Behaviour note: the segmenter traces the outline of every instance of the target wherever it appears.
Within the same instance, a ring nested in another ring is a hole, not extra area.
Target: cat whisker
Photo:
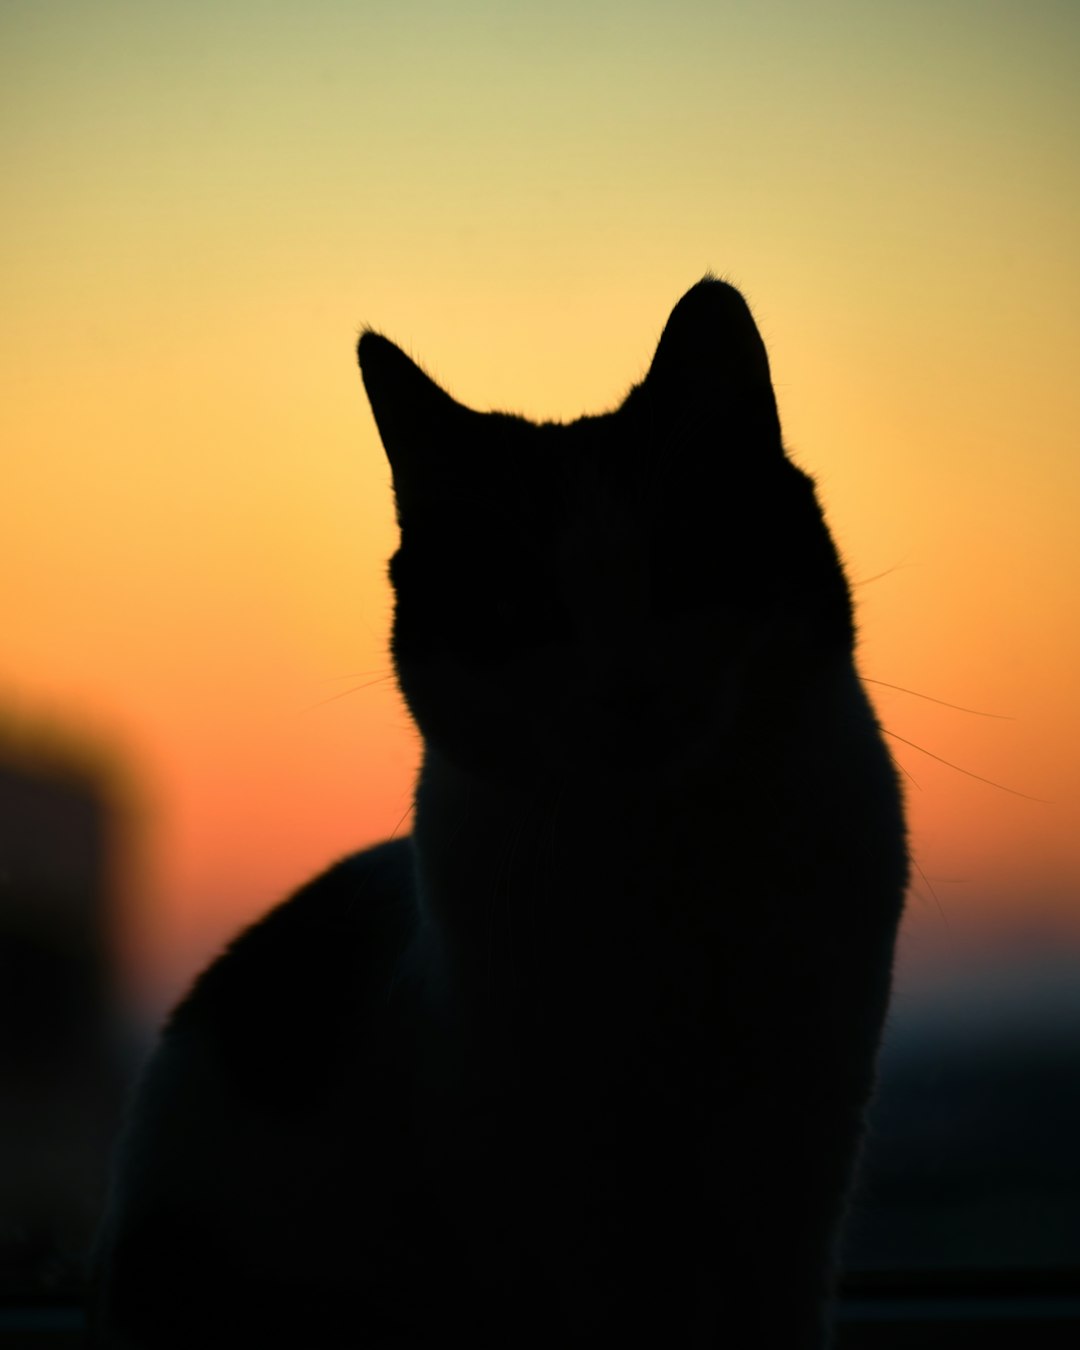
[[[393,675],[392,669],[384,665],[377,668],[356,672],[346,672],[341,674],[325,677],[319,682],[326,683],[334,683],[342,680],[353,679],[362,679],[373,676]]]
[[[895,755],[890,752],[890,757],[897,771],[910,781],[917,791],[922,791],[921,785],[910,772]]]
[[[397,837],[399,831],[404,823],[412,812],[415,805],[411,800],[409,805],[401,816],[389,835],[389,839],[393,839]]]
[[[383,674],[374,679],[369,680],[329,696],[310,705],[301,710],[302,713],[307,713],[367,688],[393,680],[394,676],[392,671]]]
[[[862,679],[864,683],[870,683],[899,692],[958,711],[995,720],[1016,720],[1010,715],[998,714],[959,705],[911,689],[878,679],[863,675]]]
[[[916,859],[912,856],[909,860],[919,875],[934,901],[950,939],[954,939],[954,933],[947,914],[936,891],[925,872]]]
[[[887,577],[898,571],[913,566],[908,562],[903,562],[894,565],[878,573],[865,578],[852,581],[851,586],[855,588],[871,584]]]
[[[904,737],[882,726],[883,733],[948,767],[960,773],[1006,793],[1043,805],[1053,805],[1050,801],[1002,784],[958,765]]]

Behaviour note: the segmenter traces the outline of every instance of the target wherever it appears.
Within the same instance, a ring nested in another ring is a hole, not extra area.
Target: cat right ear
[[[669,424],[684,424],[698,432],[690,441],[722,435],[729,441],[782,453],[780,426],[765,346],[744,298],[737,289],[708,275],[681,298],[666,323],[644,386],[663,409]]]
[[[453,435],[454,424],[467,412],[392,342],[369,329],[362,334],[358,346],[358,357],[365,388],[392,472],[399,508],[405,507],[416,489],[430,479],[430,452]]]

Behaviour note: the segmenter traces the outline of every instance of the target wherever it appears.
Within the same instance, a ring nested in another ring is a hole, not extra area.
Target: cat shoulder
[[[247,1098],[252,1106],[282,1111],[293,1102],[310,1106],[312,1091],[333,1072],[335,1058],[349,1045],[354,1052],[359,1025],[386,992],[413,928],[412,843],[405,837],[350,856],[312,880],[244,932],[199,977],[165,1024],[159,1055],[163,1069],[198,1042],[199,1054],[209,1054],[235,1096]]]
[[[281,1227],[281,1214],[296,1210],[314,1175],[332,1196],[331,1180],[344,1145],[332,1127],[342,1102],[354,1103],[358,1094],[386,1097],[389,1077],[382,1065],[395,1047],[383,1023],[415,930],[412,841],[406,837],[351,856],[316,878],[240,935],[201,976],[165,1024],[118,1147],[123,1166],[117,1170],[93,1257],[98,1292],[90,1310],[92,1346],[143,1344],[117,1328],[156,1327],[161,1308],[175,1303],[175,1271],[197,1271],[209,1291],[222,1270],[235,1272],[259,1261],[278,1278],[290,1271],[315,1278],[304,1262],[326,1265],[338,1247],[327,1237],[320,1246],[301,1222]],[[184,1316],[200,1316],[197,1300]]]

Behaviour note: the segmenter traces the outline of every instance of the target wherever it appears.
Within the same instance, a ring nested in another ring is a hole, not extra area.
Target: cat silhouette
[[[558,426],[464,408],[386,338],[367,330],[358,344],[362,376],[392,471],[401,541],[389,567],[396,600],[391,647],[399,684],[424,741],[412,834],[341,861],[240,936],[172,1013],[133,1105],[98,1246],[92,1341],[100,1347],[315,1346],[660,1346],[821,1347],[827,1338],[836,1241],[872,1083],[908,866],[898,780],[856,671],[851,596],[809,478],[785,456],[765,347],[740,292],[708,276],[675,305],[647,374],[615,411]]]

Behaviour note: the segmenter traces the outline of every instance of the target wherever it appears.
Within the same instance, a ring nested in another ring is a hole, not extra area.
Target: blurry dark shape
[[[123,1076],[117,1046],[111,951],[111,883],[119,817],[110,795],[107,774],[53,749],[37,753],[0,732],[0,1297],[71,1293],[81,1285],[84,1257],[101,1209],[110,1143],[117,1119]]]
[[[1080,946],[1073,944],[1047,942],[1041,951],[1005,950],[975,973],[961,968],[943,994],[906,1005],[900,1000],[879,1062],[880,1090],[872,1107],[861,1179],[846,1235],[846,1266],[851,1273],[893,1272],[916,1278],[929,1271],[981,1271],[992,1284],[1038,1272],[1042,1278],[1071,1273],[1067,1286],[1080,1297],[1080,977]]]

